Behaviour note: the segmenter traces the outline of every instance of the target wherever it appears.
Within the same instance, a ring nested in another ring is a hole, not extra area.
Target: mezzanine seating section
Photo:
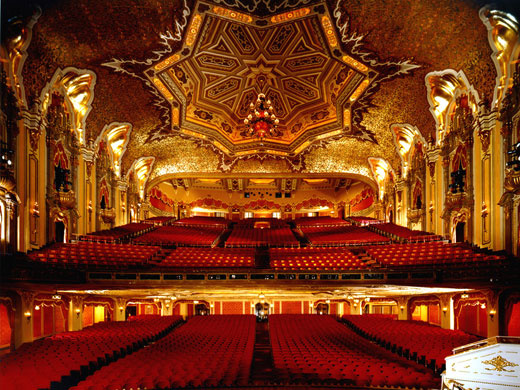
[[[86,235],[80,236],[79,240],[84,241],[104,243],[119,243],[127,240],[150,231],[154,229],[154,225],[149,223],[132,223],[112,228],[113,229],[103,230],[99,231],[90,233]]]
[[[356,245],[379,244],[389,243],[390,239],[387,238],[361,227],[355,226],[342,225],[338,226],[306,226],[299,228],[313,246],[339,246]]]
[[[133,243],[148,245],[173,246],[198,246],[207,247],[215,245],[221,235],[224,231],[224,227],[219,226],[215,227],[202,227],[175,225],[168,226],[162,226],[133,240]]]
[[[23,344],[20,348],[2,358],[0,365],[0,382],[2,390],[33,390],[45,388],[50,388],[53,382],[72,381],[86,375],[94,369],[140,348],[149,342],[163,335],[166,331],[182,321],[182,316],[142,316],[135,320],[127,322],[102,322],[75,332],[66,332],[30,343]]]
[[[396,268],[424,266],[442,266],[459,265],[464,267],[485,262],[496,262],[506,258],[501,256],[475,252],[474,250],[464,245],[439,242],[428,242],[426,243],[400,244],[395,244],[379,246],[371,246],[366,248],[366,252],[383,267],[390,268]]]
[[[281,271],[292,270],[350,270],[367,269],[370,265],[345,248],[313,247],[304,247],[302,248],[271,248],[269,252],[270,254],[270,262],[271,268]]]
[[[146,265],[151,258],[159,252],[161,248],[157,246],[139,246],[128,244],[111,244],[91,242],[80,242],[71,244],[59,243],[27,254],[31,260],[59,266],[83,269],[93,269],[100,268],[107,269],[111,268],[116,269],[132,267],[142,267]]]
[[[399,321],[385,317],[376,315],[344,315],[343,319],[365,333],[370,339],[375,340],[382,344],[390,343],[402,348],[402,350],[408,350],[410,354],[417,353],[418,357],[424,356],[427,362],[433,362],[439,371],[445,363],[445,357],[451,355],[453,348],[477,341],[478,338],[459,330],[453,330],[445,329],[419,321]]]
[[[329,316],[281,314],[269,316],[269,323],[274,365],[277,377],[286,382],[352,385],[363,387],[368,385],[376,386],[436,387],[440,379],[434,377],[432,372],[427,369],[393,354],[371,343]]]
[[[179,247],[173,251],[157,265],[160,268],[225,268],[240,268],[249,267],[251,268],[255,266],[255,250],[252,248],[203,248]]]
[[[255,339],[255,317],[251,315],[222,315],[218,316],[199,316],[191,318],[187,323],[152,345],[103,368],[73,388],[74,390],[109,389],[166,389],[190,387],[240,386],[248,383]]]

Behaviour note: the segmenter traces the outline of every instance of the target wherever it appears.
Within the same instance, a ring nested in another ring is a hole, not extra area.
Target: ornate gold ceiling
[[[392,124],[405,124],[418,129],[426,140],[435,132],[435,121],[430,111],[425,80],[427,74],[446,70],[463,71],[483,102],[492,99],[497,76],[485,26],[478,16],[481,1],[419,0],[362,1],[358,0],[266,0],[250,2],[239,0],[143,0],[136,6],[124,0],[98,1],[83,0],[69,1],[46,0],[34,26],[21,76],[27,108],[33,107],[57,70],[72,67],[79,72],[89,71],[96,76],[91,108],[85,120],[85,139],[96,139],[104,128],[114,123],[127,123],[133,127],[126,150],[121,159],[121,173],[126,174],[138,158],[155,157],[151,179],[167,174],[206,172],[281,174],[285,172],[314,173],[357,173],[370,176],[368,157],[383,158],[397,171],[401,160],[394,145]],[[264,92],[272,99],[276,114],[280,119],[280,137],[261,141],[243,136],[245,109],[258,92]]]
[[[160,93],[171,103],[171,130],[210,142],[230,156],[265,153],[281,156],[292,156],[303,151],[314,141],[342,135],[349,132],[351,115],[350,106],[364,93],[378,73],[351,57],[340,53],[338,42],[328,13],[312,11],[307,7],[265,18],[254,18],[244,13],[232,12],[225,8],[199,3],[198,11],[193,15],[182,47],[177,52],[151,67],[146,73]],[[264,93],[273,105],[275,114],[281,121],[275,135],[262,140],[247,135],[243,121],[250,112],[249,105],[256,100],[258,93]],[[162,135],[153,133],[152,139]]]

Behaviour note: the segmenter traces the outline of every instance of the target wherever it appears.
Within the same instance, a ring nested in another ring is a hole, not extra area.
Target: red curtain
[[[282,301],[282,313],[285,314],[302,314],[302,307],[301,309],[302,304],[301,301],[296,301],[298,302],[292,301]]]
[[[84,306],[83,313],[83,327],[85,327],[93,325],[94,321],[94,310],[92,305],[86,305],[88,306]]]
[[[226,301],[222,302],[222,314],[243,314],[243,303],[242,301],[238,302],[234,301]]]
[[[12,333],[9,316],[9,308],[4,304],[0,302],[0,348],[9,347],[11,343],[11,333]]]
[[[460,309],[460,311],[457,317],[457,321],[458,325],[457,328],[468,333],[476,335],[483,337],[487,337],[487,311],[484,307],[484,310],[479,303],[475,304],[471,304],[463,305]]]
[[[516,301],[518,302],[513,303],[508,311],[506,320],[507,328],[507,336],[520,336],[520,301]]]
[[[34,309],[33,312],[33,337],[34,339],[39,338],[42,336],[41,328],[42,320],[42,310],[41,305],[39,310]]]

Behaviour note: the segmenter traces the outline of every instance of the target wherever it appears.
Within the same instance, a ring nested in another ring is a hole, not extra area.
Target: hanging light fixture
[[[268,136],[277,136],[276,129],[279,123],[279,120],[276,116],[273,111],[274,110],[270,100],[266,99],[265,93],[259,93],[256,102],[250,104],[250,114],[244,119],[244,123],[246,126],[246,131],[249,136],[262,139]]]

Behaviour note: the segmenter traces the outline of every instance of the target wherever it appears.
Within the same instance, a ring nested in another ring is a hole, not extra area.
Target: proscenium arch
[[[171,173],[159,176],[147,182],[145,189],[145,193],[147,193],[155,186],[163,182],[178,178],[189,179],[203,179],[207,178],[216,179],[248,178],[257,179],[267,178],[272,179],[312,179],[316,178],[325,179],[343,178],[356,180],[368,185],[371,188],[377,193],[378,191],[378,185],[373,179],[361,174],[347,173],[315,174],[298,174],[276,173],[251,173],[229,174],[214,174],[212,175],[207,173],[203,174],[191,173]]]

